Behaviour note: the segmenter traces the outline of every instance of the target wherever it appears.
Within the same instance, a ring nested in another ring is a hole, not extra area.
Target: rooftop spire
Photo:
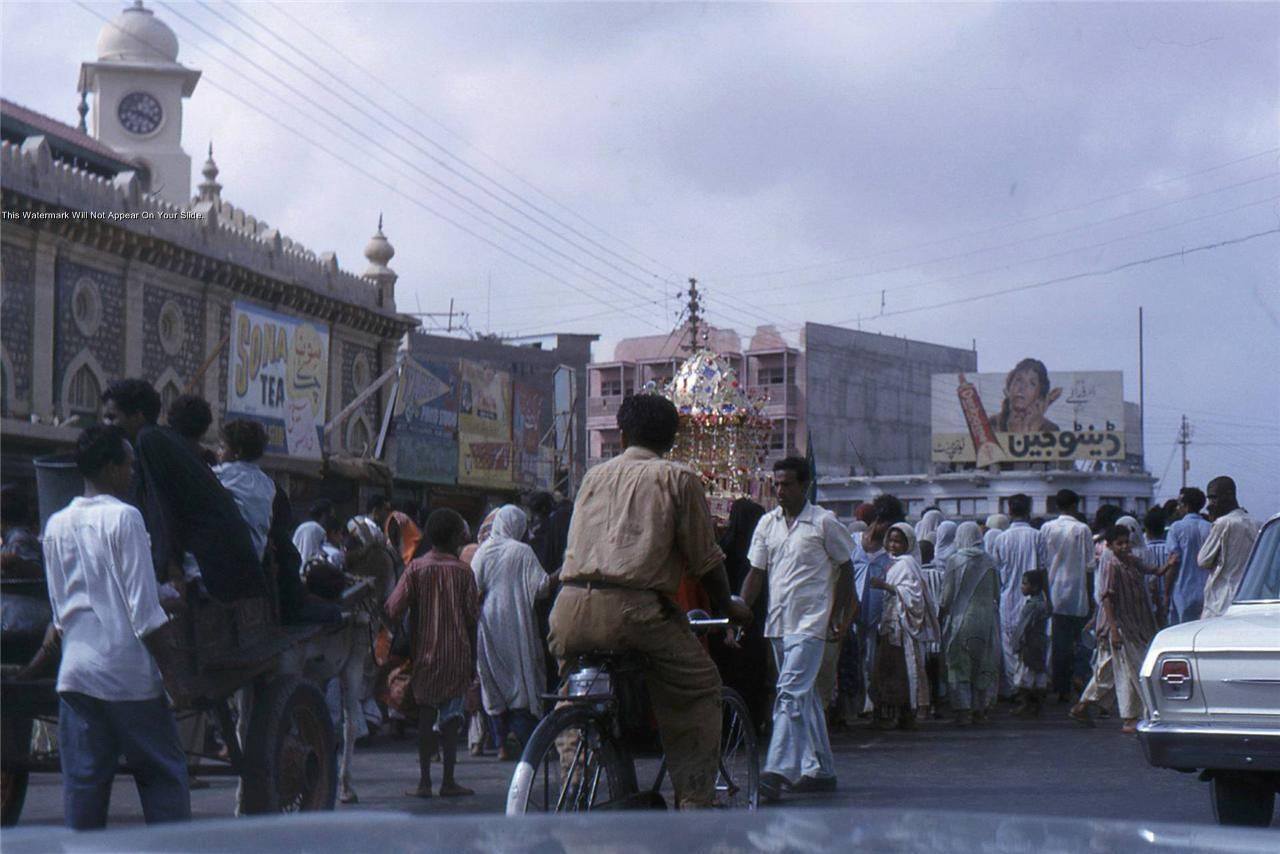
[[[212,142],[210,141],[208,148],[208,157],[202,169],[202,174],[205,180],[198,185],[199,192],[198,201],[220,202],[220,193],[222,185],[216,181],[219,170],[213,158]]]
[[[399,276],[388,265],[395,254],[394,248],[383,233],[383,218],[380,211],[377,230],[366,246],[364,254],[370,265],[362,275],[378,285],[381,305],[394,309],[394,286]]]

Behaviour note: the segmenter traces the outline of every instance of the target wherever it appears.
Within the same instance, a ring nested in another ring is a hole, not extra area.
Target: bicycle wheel
[[[512,815],[541,812],[582,812],[616,806],[636,793],[635,771],[627,755],[614,741],[609,731],[608,718],[584,706],[567,706],[555,710],[540,722],[527,743],[513,775],[508,794],[506,813]]]
[[[716,783],[716,799],[719,806],[756,810],[759,805],[759,753],[755,729],[744,699],[734,689],[722,688],[722,715],[721,752]]]

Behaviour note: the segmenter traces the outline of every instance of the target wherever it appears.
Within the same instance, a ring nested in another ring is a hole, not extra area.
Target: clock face
[[[151,134],[159,127],[163,117],[163,110],[158,100],[150,94],[143,92],[134,92],[127,95],[120,101],[117,112],[120,123],[127,131],[140,136]]]

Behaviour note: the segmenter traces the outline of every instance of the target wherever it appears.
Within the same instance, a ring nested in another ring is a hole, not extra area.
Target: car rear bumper
[[[1148,761],[1154,766],[1188,770],[1204,769],[1227,770],[1280,771],[1280,731],[1216,726],[1208,724],[1178,724],[1143,721],[1138,726],[1138,737]]]

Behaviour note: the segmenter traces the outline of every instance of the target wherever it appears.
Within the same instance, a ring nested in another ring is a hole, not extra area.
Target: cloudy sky
[[[1239,478],[1245,504],[1259,514],[1280,511],[1280,4],[816,5],[638,4],[484,5],[480,4],[149,3],[179,36],[183,62],[205,73],[185,112],[184,142],[198,164],[212,139],[227,198],[317,251],[335,249],[344,268],[363,270],[362,249],[381,211],[395,247],[401,309],[444,312],[453,298],[476,330],[515,334],[557,330],[598,332],[603,359],[619,337],[669,330],[685,278],[700,278],[713,323],[746,332],[765,321],[793,333],[808,319],[965,347],[976,341],[980,370],[1003,371],[1024,355],[1040,356],[1052,370],[1124,370],[1126,398],[1138,398],[1137,312],[1145,307],[1148,463],[1166,497],[1179,485],[1173,440],[1181,413],[1193,420],[1190,482],[1227,472]],[[74,123],[78,66],[122,4],[4,3],[0,90],[6,98]]]

